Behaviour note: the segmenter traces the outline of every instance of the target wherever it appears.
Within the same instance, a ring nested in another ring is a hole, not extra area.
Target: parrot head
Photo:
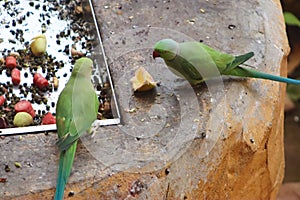
[[[90,59],[86,57],[81,57],[83,58],[78,59],[75,63],[74,67],[72,71],[72,76],[82,75],[82,76],[86,77],[90,77],[92,72],[93,61]]]
[[[177,56],[179,49],[178,43],[175,41],[171,39],[165,39],[161,40],[155,44],[153,54],[153,58],[160,57],[164,59],[169,61],[173,59]]]

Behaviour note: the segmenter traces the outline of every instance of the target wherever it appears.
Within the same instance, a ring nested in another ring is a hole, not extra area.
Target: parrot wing
[[[230,71],[234,69],[239,66],[239,65],[243,63],[249,59],[254,56],[254,53],[252,52],[251,52],[238,56],[236,56],[234,60],[230,63],[228,63],[225,70],[224,69],[225,73]]]
[[[184,43],[180,43],[180,47],[179,56],[181,65],[184,72],[189,82],[193,85],[197,84],[206,80],[213,77],[220,76],[220,71],[226,68],[226,63],[222,63],[229,60],[231,61],[235,58],[227,54],[223,54],[201,43],[197,42],[186,42]]]
[[[228,63],[232,63],[235,59],[234,56],[233,56],[229,54],[223,53],[212,48],[202,43],[198,43],[201,48],[202,53],[204,51],[205,51],[207,56],[210,56],[211,58],[214,62],[217,67],[221,70],[226,68]]]
[[[91,104],[91,101],[87,102],[82,102],[81,100],[80,104],[78,104],[82,106],[76,106],[77,109],[74,109],[73,114],[74,114],[72,119],[67,117],[57,117],[58,125],[63,132],[64,132],[57,143],[58,146],[60,150],[65,150],[69,148],[74,142],[78,140],[81,136],[91,125],[95,120],[97,118],[98,110],[99,105],[98,100],[96,93],[92,90],[94,97],[95,105]],[[88,95],[90,94],[86,89],[83,93],[88,92],[84,95]],[[78,103],[80,102],[74,99],[74,103]]]
[[[183,67],[184,65],[183,69],[185,72],[185,73],[189,74],[189,78],[191,78],[195,80],[202,79],[202,77],[198,70],[196,70],[198,69],[194,67],[192,63],[193,63],[193,62],[183,59],[182,63],[181,61],[182,65]]]
[[[74,121],[72,121],[69,119],[60,118],[56,119],[62,123],[70,124],[68,125],[69,129],[66,129],[66,133],[57,141],[57,145],[60,150],[60,151],[64,151],[68,149],[71,145],[79,139],[80,135],[77,131],[74,131],[74,128],[71,126],[74,126]]]

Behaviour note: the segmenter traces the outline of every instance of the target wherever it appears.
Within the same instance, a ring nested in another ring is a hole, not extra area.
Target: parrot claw
[[[92,138],[93,138],[96,132],[96,131],[99,127],[99,125],[93,125],[88,129],[87,133],[88,132],[89,135],[90,133]]]

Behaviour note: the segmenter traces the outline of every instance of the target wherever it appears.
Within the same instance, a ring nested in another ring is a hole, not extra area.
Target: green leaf
[[[285,12],[283,13],[285,21],[285,22],[287,25],[298,26],[300,27],[300,20],[293,14],[289,12]]]
[[[297,85],[287,84],[287,88],[286,91],[290,99],[294,102],[296,102],[300,100],[300,87]],[[297,80],[300,80],[300,77],[298,77]]]

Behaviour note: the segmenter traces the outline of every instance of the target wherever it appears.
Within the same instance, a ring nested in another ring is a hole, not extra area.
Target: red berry
[[[38,80],[39,79],[44,77],[39,73],[35,73],[33,78],[33,82],[35,85]]]
[[[35,117],[36,114],[34,109],[33,109],[28,112],[32,117]]]
[[[16,104],[15,104],[14,108],[16,113],[21,112],[25,112],[29,113],[33,118],[35,116],[35,112],[30,102],[26,100],[22,100],[20,101]]]
[[[43,117],[41,124],[44,125],[51,124],[55,124],[56,122],[56,120],[54,116],[49,112]]]
[[[14,56],[7,56],[5,61],[6,65],[7,68],[12,69],[16,67],[17,66],[16,59]]]
[[[43,77],[40,73],[36,73],[34,76],[33,81],[34,85],[38,87],[38,88],[42,90],[42,89],[46,88],[49,84],[47,79]]]
[[[4,103],[6,99],[4,95],[1,95],[0,98],[0,105],[1,107]]]
[[[15,85],[19,85],[20,83],[20,70],[19,70],[16,68],[15,67],[12,71],[11,75],[13,84]]]

